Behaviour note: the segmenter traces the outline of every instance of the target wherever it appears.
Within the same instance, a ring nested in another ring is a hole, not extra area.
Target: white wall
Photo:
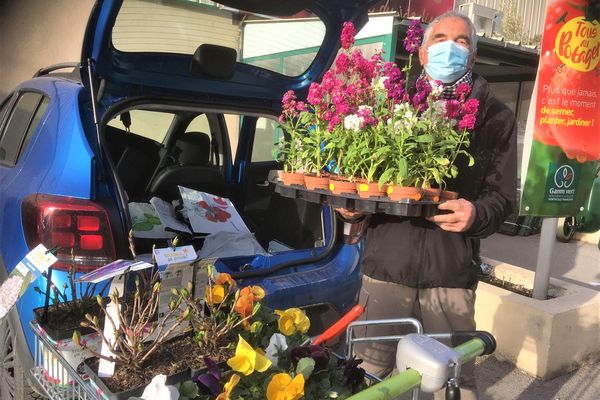
[[[79,61],[83,36],[87,19],[93,4],[93,0],[0,0],[0,99],[4,98],[18,83],[29,78],[40,68],[57,63],[71,61]]]

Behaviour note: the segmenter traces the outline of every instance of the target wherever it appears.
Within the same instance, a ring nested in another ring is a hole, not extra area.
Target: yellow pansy
[[[285,335],[289,336],[297,330],[302,333],[306,333],[310,326],[310,320],[302,310],[298,308],[290,308],[284,311],[276,310],[275,313],[279,316],[278,325],[279,330]]]
[[[261,372],[266,371],[272,364],[270,360],[261,352],[253,349],[242,337],[238,335],[238,343],[236,349],[235,355],[226,362],[232,369],[245,375],[249,375],[255,370]]]
[[[225,290],[224,286],[220,285],[215,285],[211,287],[207,286],[205,289],[205,301],[211,305],[215,304],[219,304],[223,302],[225,295]]]
[[[238,384],[240,380],[240,376],[236,374],[233,374],[227,383],[225,383],[223,392],[217,396],[216,400],[231,400],[231,393],[234,387]]]
[[[267,400],[296,400],[301,398],[304,394],[304,386],[305,382],[303,374],[296,375],[293,379],[286,373],[280,373],[273,376],[267,387]]]

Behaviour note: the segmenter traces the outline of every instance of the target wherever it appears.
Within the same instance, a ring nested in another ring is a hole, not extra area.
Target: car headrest
[[[190,71],[192,75],[201,76],[207,76],[213,78],[228,80],[234,76],[237,57],[237,52],[235,49],[211,44],[202,44],[196,50],[192,58],[190,66]]]
[[[201,132],[187,132],[183,134],[176,140],[175,145],[179,152],[177,159],[180,165],[185,166],[205,166],[209,164],[210,156],[210,138],[208,134]]]

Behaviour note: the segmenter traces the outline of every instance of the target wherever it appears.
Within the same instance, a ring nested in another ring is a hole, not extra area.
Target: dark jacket
[[[517,134],[515,116],[508,107],[493,96],[485,79],[475,75],[471,96],[480,100],[479,111],[469,150],[475,161],[474,167],[468,167],[466,157],[457,159],[459,173],[456,179],[447,182],[447,189],[458,192],[460,196],[474,203],[476,210],[475,222],[467,232],[455,233],[444,231],[423,218],[407,218],[375,213],[371,218],[367,232],[364,257],[362,268],[363,273],[373,278],[421,288],[444,287],[469,288],[477,282],[477,275],[472,265],[473,250],[472,239],[484,238],[495,232],[516,205],[516,144]]]

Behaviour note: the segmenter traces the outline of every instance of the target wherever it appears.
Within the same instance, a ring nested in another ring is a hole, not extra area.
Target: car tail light
[[[58,269],[68,270],[74,265],[78,271],[88,272],[115,259],[115,246],[109,221],[105,209],[92,201],[51,195],[38,194],[29,196],[23,201],[22,212],[23,224],[27,243],[30,249],[41,243],[48,248],[60,246],[57,255],[58,261],[53,266]]]

